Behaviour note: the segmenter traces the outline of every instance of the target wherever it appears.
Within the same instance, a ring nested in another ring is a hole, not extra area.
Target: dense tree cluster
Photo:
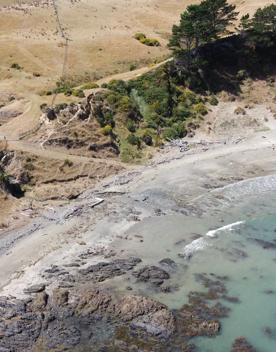
[[[190,66],[195,58],[192,54],[202,45],[216,40],[223,36],[231,34],[231,28],[233,31],[238,14],[234,5],[227,4],[227,0],[203,0],[200,4],[188,6],[185,12],[182,12],[179,25],[174,25],[172,29],[172,34],[169,45],[176,57],[182,56],[186,56],[187,65]],[[263,41],[265,45],[269,45],[266,34],[276,33],[276,5],[273,4],[262,9],[258,9],[252,18],[248,15],[242,16],[239,27],[244,34],[246,32],[252,41]]]

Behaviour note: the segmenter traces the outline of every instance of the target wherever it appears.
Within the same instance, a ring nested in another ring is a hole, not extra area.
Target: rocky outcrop
[[[118,300],[104,291],[83,288],[80,290],[69,291],[57,288],[50,296],[44,292],[39,292],[26,301],[3,297],[0,301],[0,350],[23,351],[30,351],[39,346],[43,350],[66,348],[70,350],[79,345],[91,345],[92,341],[100,347],[103,342],[103,334],[98,334],[99,325],[111,323],[113,334],[118,326],[128,326],[132,329],[139,329],[147,334],[164,338],[169,338],[175,331],[175,322],[173,314],[168,310],[166,306],[149,298],[132,295],[122,297]]]
[[[255,348],[251,345],[249,343],[246,339],[245,337],[238,337],[234,342],[232,346],[231,352],[257,352]]]
[[[169,280],[170,276],[165,270],[159,267],[155,266],[146,266],[137,271],[133,272],[133,274],[137,279],[138,281],[147,282],[155,286],[159,286],[163,284],[165,280]]]

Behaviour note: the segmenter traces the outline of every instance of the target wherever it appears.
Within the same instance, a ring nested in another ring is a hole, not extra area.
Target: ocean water
[[[170,293],[161,293],[149,291],[148,287],[132,283],[136,290],[143,294],[150,295],[166,304],[173,309],[177,309],[187,302],[188,293],[192,291],[204,291],[204,287],[196,279],[196,274],[204,273],[229,277],[226,283],[227,295],[238,298],[239,302],[235,303],[225,301],[221,302],[230,308],[229,316],[221,320],[222,326],[220,334],[213,338],[197,338],[192,340],[201,352],[226,352],[231,350],[232,344],[237,337],[244,336],[259,352],[276,352],[276,182],[273,175],[270,180],[266,178],[253,180],[239,183],[220,191],[224,196],[225,204],[211,206],[206,210],[204,215],[197,218],[178,215],[169,215],[158,218],[150,218],[135,225],[128,233],[134,237],[138,234],[143,234],[144,242],[135,246],[131,243],[129,250],[143,259],[143,263],[156,264],[157,260],[168,257],[176,261],[178,269],[172,276],[170,284],[178,289]]]
[[[201,255],[201,259],[195,259],[190,269],[198,273],[204,264],[204,272],[220,275],[227,275],[229,279],[226,284],[228,295],[239,298],[239,303],[227,304],[231,310],[228,318],[222,319],[222,332],[217,338],[202,338],[195,342],[202,352],[217,352],[230,351],[231,345],[235,338],[242,336],[246,337],[258,351],[267,352],[276,352],[276,346],[276,225],[276,215],[260,214],[233,228],[220,231],[215,238],[212,238],[211,243]],[[265,241],[267,242],[258,242],[258,240]]]

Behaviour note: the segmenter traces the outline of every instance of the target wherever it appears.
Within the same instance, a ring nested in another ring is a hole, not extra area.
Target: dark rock
[[[47,108],[46,111],[46,117],[51,121],[57,119],[57,116],[54,109],[50,108]]]
[[[165,338],[167,338],[172,335],[175,329],[175,321],[173,316],[171,312],[166,309],[162,309],[155,312],[147,314],[149,315],[144,315],[140,316],[132,321],[131,326],[141,328],[145,330],[150,334]]]
[[[148,282],[156,286],[160,286],[164,281],[170,278],[170,275],[164,270],[156,266],[146,266],[137,271],[133,272],[133,275],[140,281],[144,282]]]
[[[276,244],[272,242],[267,241],[256,238],[251,238],[251,241],[255,242],[257,244],[263,248],[264,249],[276,249]]]
[[[165,258],[161,260],[160,259],[159,264],[167,268],[172,269],[176,269],[177,267],[177,265],[174,260],[173,260],[169,258]]]
[[[127,272],[133,269],[137,264],[141,262],[141,259],[137,258],[130,258],[126,259],[117,259],[111,262],[101,262],[94,265],[91,265],[84,269],[79,269],[79,273],[86,276],[89,276],[90,280],[97,282],[101,282],[114,277],[123,275]]]
[[[46,306],[48,301],[48,295],[44,292],[39,292],[35,297],[32,302],[31,306],[33,311],[39,311],[43,310]]]
[[[244,337],[238,337],[234,342],[232,346],[231,352],[256,352],[256,349],[251,345],[249,343]]]
[[[263,329],[265,335],[269,338],[276,341],[276,328],[265,327],[264,330]]]

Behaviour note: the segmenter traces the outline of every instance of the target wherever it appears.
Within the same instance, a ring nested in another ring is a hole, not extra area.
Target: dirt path
[[[0,135],[0,141],[7,141],[7,150],[14,150],[26,152],[48,159],[63,160],[67,159],[74,162],[93,163],[103,163],[109,165],[117,165],[122,164],[117,160],[106,159],[100,158],[91,158],[82,156],[74,155],[48,148],[44,148],[38,143],[27,142],[18,140],[10,140]]]

